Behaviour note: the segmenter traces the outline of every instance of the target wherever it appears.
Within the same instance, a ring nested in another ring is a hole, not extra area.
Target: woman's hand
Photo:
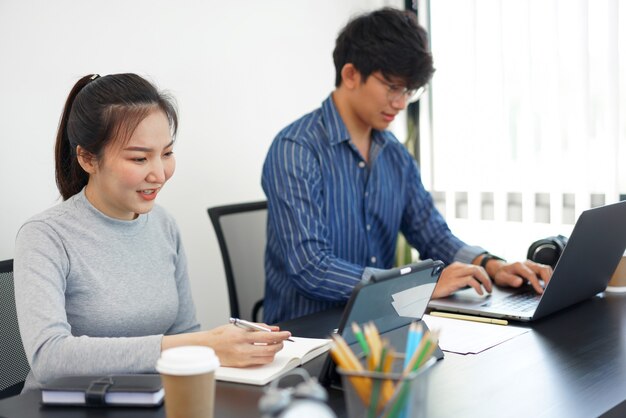
[[[287,331],[280,332],[277,327],[270,327],[264,324],[258,324],[270,328],[274,332],[252,331],[240,328],[234,325],[229,324],[207,331],[209,340],[207,344],[214,349],[219,358],[222,365],[233,367],[243,367],[270,363],[273,361],[275,354],[283,348],[283,341],[292,335]]]
[[[180,345],[203,345],[213,348],[222,366],[235,367],[243,367],[266,364],[272,362],[277,352],[283,348],[283,341],[292,335],[287,331],[279,331],[279,327],[258,324],[272,329],[272,332],[246,330],[230,324],[218,327],[211,330],[192,333],[164,336],[162,342],[162,350]]]

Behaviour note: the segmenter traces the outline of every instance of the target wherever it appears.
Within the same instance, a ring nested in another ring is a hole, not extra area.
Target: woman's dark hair
[[[416,23],[415,15],[392,8],[384,8],[376,11],[358,16],[350,21],[337,37],[336,44],[333,56],[336,72],[335,86],[339,87],[342,81],[341,72],[345,64],[350,63],[361,73],[364,82],[373,72],[380,71],[386,77],[396,77],[405,81],[407,88],[412,89],[418,88],[426,84],[430,79],[434,71],[432,57],[428,44],[428,37],[426,31]]]
[[[138,75],[129,73],[108,75],[103,77],[96,75],[86,75],[76,83],[68,96],[60,121],[56,139],[55,152],[56,184],[64,201],[81,191],[88,181],[89,176],[78,163],[76,152],[77,145],[98,160],[102,160],[106,146],[115,140],[128,141],[141,121],[156,109],[162,110],[167,116],[173,137],[176,133],[178,124],[177,112],[172,99],[164,93],[158,91],[155,86]]]

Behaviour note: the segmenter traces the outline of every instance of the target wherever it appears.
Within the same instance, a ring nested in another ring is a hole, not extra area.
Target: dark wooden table
[[[617,294],[600,295],[530,325],[532,331],[476,355],[463,356],[449,353],[433,368],[430,378],[428,401],[428,417],[592,417],[604,415],[608,417],[626,416],[626,295]],[[142,418],[165,417],[164,408],[142,410],[123,408],[98,409],[42,407],[38,391],[0,401],[0,417],[13,418],[44,418],[123,417]],[[218,382],[216,397],[216,417],[258,417],[257,403],[263,392],[263,387]],[[334,310],[301,318],[281,324],[282,328],[291,330],[296,336],[325,337],[338,323],[340,311]],[[342,391],[330,390],[330,404],[340,417],[345,415]],[[321,356],[304,366],[314,374],[319,374],[325,356]]]

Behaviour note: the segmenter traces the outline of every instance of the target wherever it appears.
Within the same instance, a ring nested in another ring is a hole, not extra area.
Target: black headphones
[[[527,258],[532,261],[542,264],[549,265],[553,268],[555,267],[564,249],[567,244],[568,238],[561,235],[557,235],[535,241],[530,246],[528,250]]]
[[[327,404],[328,395],[325,389],[318,383],[317,379],[311,377],[305,369],[297,368],[280,378],[273,381],[259,401],[259,410],[262,414],[262,418],[291,418],[309,416],[313,416],[321,418],[337,418]],[[294,387],[282,388],[278,387],[280,380],[289,375],[298,375],[302,378],[303,382]]]

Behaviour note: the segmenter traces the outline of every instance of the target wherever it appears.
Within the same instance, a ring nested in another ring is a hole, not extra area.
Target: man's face
[[[355,115],[361,123],[374,129],[379,130],[387,129],[398,113],[407,107],[409,95],[406,92],[404,81],[397,79],[389,79],[383,76],[382,72],[378,71],[373,73],[364,81],[361,78],[361,82],[356,91],[352,101]]]

